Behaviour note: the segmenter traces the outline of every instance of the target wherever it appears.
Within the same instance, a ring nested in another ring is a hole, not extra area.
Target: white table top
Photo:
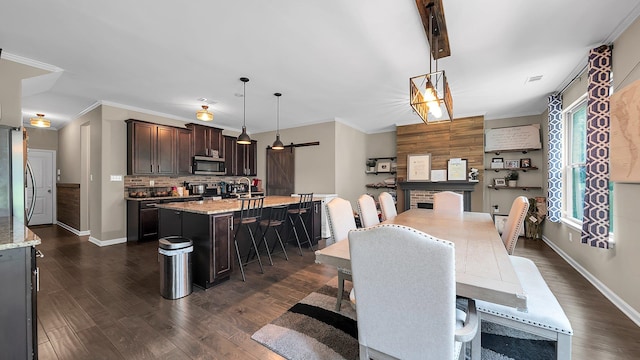
[[[383,223],[408,226],[424,232],[441,239],[455,243],[457,295],[523,309],[526,309],[526,298],[510,260],[507,252],[489,214],[483,213],[464,212],[462,216],[455,216],[439,215],[432,210],[424,209],[411,209],[400,214],[395,218]],[[349,241],[339,241],[316,252],[316,262],[343,268],[350,270]]]

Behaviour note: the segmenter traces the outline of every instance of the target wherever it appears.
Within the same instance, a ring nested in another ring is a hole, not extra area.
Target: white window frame
[[[562,216],[561,221],[578,231],[582,231],[582,221],[572,216],[573,212],[572,204],[573,192],[572,170],[576,164],[570,164],[570,160],[572,132],[572,125],[571,116],[578,107],[587,106],[587,94],[585,93],[565,109],[563,111],[563,125],[564,130],[563,139],[563,165],[562,163],[563,185]],[[581,166],[586,164],[577,164]]]

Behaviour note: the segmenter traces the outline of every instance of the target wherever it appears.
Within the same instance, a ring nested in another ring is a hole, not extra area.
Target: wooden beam
[[[417,9],[420,15],[433,59],[438,59],[449,56],[451,55],[445,18],[442,0],[416,0]],[[431,16],[433,16],[431,30],[429,25]]]

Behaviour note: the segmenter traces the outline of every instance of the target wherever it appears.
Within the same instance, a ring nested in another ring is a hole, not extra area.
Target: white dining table
[[[456,278],[456,287],[457,295],[526,310],[526,296],[509,258],[508,254],[492,220],[491,215],[487,213],[465,212],[460,215],[448,215],[440,214],[429,209],[410,209],[383,223],[407,226],[441,239],[455,243]],[[332,244],[315,252],[316,262],[341,268],[350,269],[349,243],[346,239]],[[389,239],[389,246],[393,246],[393,239]]]

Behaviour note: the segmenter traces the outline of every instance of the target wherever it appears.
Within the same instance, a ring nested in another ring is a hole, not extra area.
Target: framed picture
[[[505,168],[519,168],[520,166],[520,160],[506,160],[505,164]]]
[[[492,158],[492,163],[500,163],[504,162],[504,159],[503,158],[499,158],[495,157],[497,158]]]
[[[379,160],[377,161],[376,170],[377,172],[382,173],[390,172],[391,170],[391,160]]]
[[[497,187],[502,187],[506,186],[506,180],[503,178],[494,178],[494,186]]]
[[[529,158],[524,158],[520,159],[520,167],[523,168],[530,168],[531,166],[531,159]]]
[[[447,181],[447,170],[431,170],[431,180],[432,182]]]
[[[447,178],[450,181],[462,181],[467,180],[467,176],[468,172],[467,167],[467,159],[456,158],[448,159]]]
[[[431,154],[408,154],[407,157],[407,181],[430,181],[431,165]]]
[[[504,163],[502,162],[491,162],[490,167],[492,169],[503,169],[504,167]]]

